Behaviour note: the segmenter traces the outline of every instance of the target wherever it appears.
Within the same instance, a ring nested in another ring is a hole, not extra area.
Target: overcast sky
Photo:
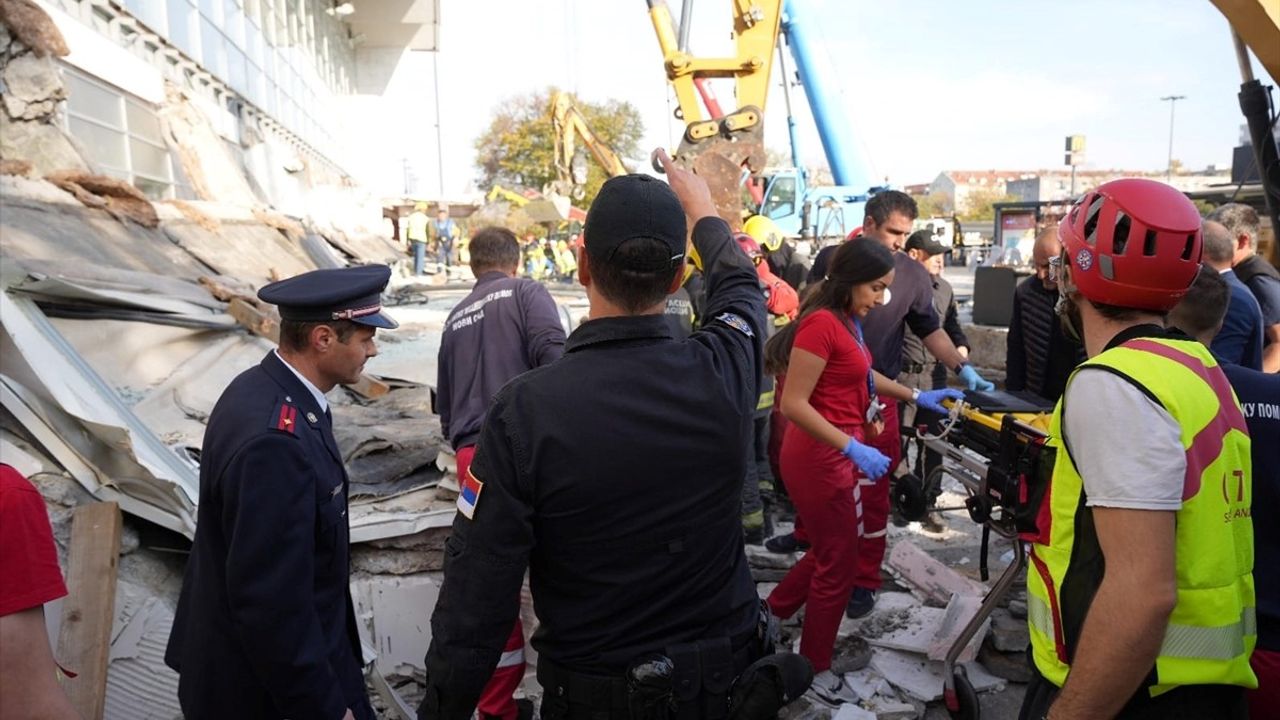
[[[1083,133],[1087,139],[1087,167],[1155,170],[1165,167],[1169,138],[1169,104],[1161,96],[1186,95],[1177,105],[1172,155],[1189,167],[1228,166],[1243,123],[1236,97],[1240,77],[1225,18],[1206,0],[795,0],[803,2],[819,33],[839,86],[827,90],[839,99],[874,177],[883,177],[896,186],[929,181],[943,169],[1031,169],[1061,166],[1063,136]],[[474,141],[502,99],[555,84],[590,100],[623,99],[635,104],[645,120],[644,147],[673,146],[684,126],[670,116],[674,105],[644,0],[442,0],[439,66],[445,194],[454,195],[474,189]],[[413,138],[407,146],[424,194],[435,195],[439,188],[431,79],[433,54],[412,53],[388,88]],[[729,0],[697,0],[690,47],[696,55],[723,56],[731,53]],[[766,121],[766,145],[785,152],[788,140],[776,62]],[[806,164],[824,164],[822,149],[802,97],[794,96]],[[723,103],[732,101],[732,83],[717,87]],[[673,16],[679,17],[680,0],[671,0]]]

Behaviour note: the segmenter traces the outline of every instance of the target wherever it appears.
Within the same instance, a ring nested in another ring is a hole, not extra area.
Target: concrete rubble
[[[870,645],[869,664],[843,676],[859,699],[856,703],[834,708],[809,692],[781,714],[788,720],[839,717],[893,719],[948,717],[943,702],[943,659],[955,638],[977,610],[990,587],[976,578],[981,528],[962,513],[936,513],[936,522],[890,525],[884,570],[885,580],[872,612],[860,619],[843,619],[837,637],[833,667],[848,667],[851,658]],[[1030,673],[1026,658],[1026,624],[1000,606],[963,650],[958,662],[979,694],[985,717],[1014,718]],[[754,575],[780,578],[802,554],[779,555],[747,547]],[[782,624],[783,643],[797,651],[804,610]],[[939,506],[957,505],[964,493],[959,484],[947,479]],[[993,578],[1004,569],[1005,541],[992,542],[991,557]],[[777,515],[775,534],[790,532],[791,524],[785,515]],[[777,582],[756,582],[760,597],[767,597]],[[947,566],[964,557],[972,559],[957,570]],[[1021,597],[1016,589],[1009,598]]]
[[[351,477],[352,595],[372,672],[370,695],[384,717],[411,717],[422,692],[423,660],[431,636],[429,618],[441,585],[444,546],[454,518],[455,462],[432,408],[436,353],[446,314],[469,291],[469,271],[455,268],[426,279],[406,277],[404,253],[379,234],[380,227],[301,213],[286,216],[261,201],[260,189],[211,122],[201,100],[170,86],[158,111],[163,135],[194,198],[156,202],[99,174],[63,128],[59,107],[67,92],[55,59],[68,51],[56,26],[28,0],[0,0],[0,38],[0,277],[0,456],[32,480],[45,498],[64,568],[74,507],[98,501],[115,501],[125,513],[104,715],[109,720],[178,717],[177,677],[162,660],[195,525],[200,447],[209,414],[225,385],[273,347],[239,312],[263,284],[315,268],[392,262],[398,271],[388,292],[389,312],[402,323],[398,332],[379,334],[381,352],[366,370],[386,391],[375,398],[343,387],[330,393],[337,440]],[[972,523],[949,519],[947,534],[937,537],[913,528],[891,528],[889,566],[900,584],[888,583],[871,617],[842,623],[837,655],[871,663],[845,676],[860,702],[833,709],[808,695],[787,708],[782,717],[901,720],[935,711],[942,681],[936,655],[970,614],[986,586],[947,568],[935,557],[943,540],[970,542]],[[1017,681],[1018,620],[1005,612],[966,648],[967,667],[978,688],[998,693],[1004,678]],[[762,598],[798,559],[747,547]],[[587,312],[581,289],[552,289],[567,330]],[[318,178],[324,171],[299,158],[276,158],[276,172]],[[528,674],[519,695],[538,698],[532,648]],[[783,624],[784,642],[797,644],[802,614]],[[537,629],[526,589],[523,607],[526,634]],[[788,519],[778,518],[776,533],[790,531]],[[248,130],[240,142],[247,148],[257,142]],[[57,605],[48,612],[56,636]]]

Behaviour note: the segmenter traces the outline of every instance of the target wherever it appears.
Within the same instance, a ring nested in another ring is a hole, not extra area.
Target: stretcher
[[[983,525],[980,564],[981,580],[988,581],[988,546],[991,532],[1013,541],[1014,558],[989,590],[978,611],[955,639],[944,660],[944,701],[952,717],[977,720],[981,710],[977,694],[957,659],[977,631],[1010,592],[1027,562],[1025,538],[1035,532],[1035,518],[1052,470],[1053,452],[1046,444],[1052,404],[1032,395],[1001,392],[980,393],[968,392],[964,401],[948,402],[950,413],[935,432],[926,427],[903,428],[907,446],[916,450],[917,468],[924,468],[923,458],[928,450],[938,454],[943,461],[922,477],[918,473],[896,478],[891,493],[895,511],[906,520],[918,520],[926,515],[944,476],[954,477],[968,493],[963,506],[973,521]]]

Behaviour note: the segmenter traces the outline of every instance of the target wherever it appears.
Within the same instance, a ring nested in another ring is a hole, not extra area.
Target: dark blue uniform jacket
[[[276,718],[338,720],[349,707],[357,718],[372,718],[362,679],[359,643],[349,591],[349,538],[346,476],[329,421],[310,392],[273,352],[261,364],[242,373],[227,387],[211,414],[202,449],[197,529],[165,659],[180,674],[179,697],[186,720],[205,718]]]
[[[694,241],[706,267],[706,311],[699,329],[683,340],[674,340],[663,315],[604,318],[586,322],[569,335],[563,359],[519,376],[499,392],[486,419],[472,467],[473,519],[459,512],[446,545],[445,578],[432,620],[432,642],[426,659],[428,687],[420,718],[467,719],[496,663],[517,616],[521,582],[527,566],[539,627],[532,641],[540,656],[581,674],[620,675],[634,658],[676,644],[752,633],[759,615],[759,603],[743,550],[740,502],[747,444],[758,397],[765,309],[756,271],[718,218],[705,218],[695,226]]]
[[[545,286],[531,279],[510,277],[499,271],[480,274],[472,292],[451,311],[442,333],[437,366],[437,404],[443,431],[454,450],[475,444],[485,414],[496,392],[512,378],[531,369],[557,360],[563,353],[565,333],[556,304]]]

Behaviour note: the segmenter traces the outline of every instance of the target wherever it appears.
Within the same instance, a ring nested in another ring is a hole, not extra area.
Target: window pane
[[[169,183],[141,177],[135,177],[133,184],[149,198],[153,200],[167,199],[172,197],[171,189],[172,185]]]
[[[163,37],[167,34],[166,8],[165,3],[158,3],[153,0],[127,0],[126,5],[129,11],[152,30]]]
[[[225,39],[215,26],[203,17],[200,22],[201,26],[202,63],[209,72],[220,78],[226,78],[226,54]]]
[[[243,49],[244,45],[244,16],[237,4],[234,0],[224,0],[224,18],[222,26],[224,32],[232,44]]]
[[[227,56],[227,71],[226,80],[230,86],[238,92],[247,95],[246,63],[244,54],[233,46],[230,46]]]
[[[135,138],[130,138],[129,143],[131,154],[133,172],[167,180],[170,176],[169,153],[166,149],[149,144]]]
[[[64,73],[67,82],[68,98],[68,112],[92,118],[117,128],[123,127],[123,120],[121,114],[121,96],[86,80],[77,74],[70,72]]]
[[[138,136],[157,144],[163,144],[163,139],[159,122],[154,112],[136,101],[129,99],[126,103],[128,130],[130,134]]]
[[[117,132],[75,117],[70,117],[67,122],[71,134],[83,145],[91,160],[107,169],[113,169],[120,173],[126,172],[128,166],[126,161],[125,136],[124,132]]]
[[[187,0],[167,0],[168,10],[168,37],[171,42],[182,50],[189,56],[196,59],[201,58],[198,39],[192,28],[198,15]]]

